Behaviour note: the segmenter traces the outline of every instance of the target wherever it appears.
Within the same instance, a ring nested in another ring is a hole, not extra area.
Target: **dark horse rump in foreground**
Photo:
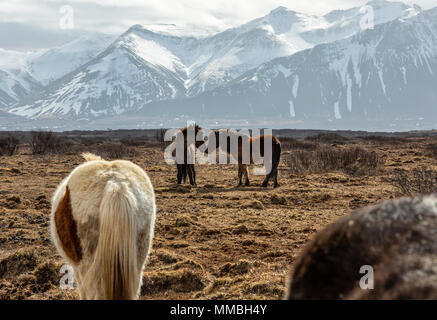
[[[405,198],[383,202],[383,203],[357,210],[350,215],[337,221],[317,234],[301,255],[295,265],[289,285],[288,299],[437,299],[437,195],[412,198]],[[368,276],[373,276],[373,288],[369,287]],[[374,271],[369,275],[369,269]]]

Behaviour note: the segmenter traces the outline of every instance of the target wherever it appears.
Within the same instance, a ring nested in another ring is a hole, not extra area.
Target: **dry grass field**
[[[197,187],[176,184],[176,167],[165,164],[161,147],[152,145],[146,147],[132,145],[120,155],[147,170],[155,188],[158,212],[153,249],[143,275],[142,299],[279,299],[283,296],[289,271],[302,249],[317,231],[356,208],[404,194],[433,191],[436,181],[433,171],[437,167],[436,152],[437,139],[429,137],[401,138],[337,138],[333,139],[282,139],[283,149],[279,174],[280,188],[260,188],[263,177],[251,176],[251,187],[237,187],[237,169],[235,165],[197,165]],[[51,196],[60,182],[74,167],[83,162],[78,149],[68,148],[59,154],[32,155],[30,145],[22,144],[16,154],[0,156],[0,299],[78,299],[76,290],[60,289],[60,268],[64,264],[50,240],[49,220]],[[89,149],[105,156],[104,147],[96,148],[90,144]]]

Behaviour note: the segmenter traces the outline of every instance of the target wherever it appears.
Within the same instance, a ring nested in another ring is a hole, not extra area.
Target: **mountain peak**
[[[296,12],[287,8],[283,6],[280,6],[270,11],[269,15],[277,15],[290,14],[295,14]]]
[[[376,4],[388,4],[392,2],[393,1],[381,0],[372,0],[366,3],[367,5]]]
[[[372,0],[366,3],[367,6],[379,7],[383,7],[395,5],[400,5],[406,8],[409,7],[408,5],[403,2],[399,1],[395,1],[379,0]]]
[[[288,11],[288,9],[284,6],[278,6],[278,7],[274,9],[269,13],[275,13],[279,12]]]
[[[140,24],[134,24],[136,25],[132,25],[126,32],[126,33],[138,31],[143,31],[145,28]]]

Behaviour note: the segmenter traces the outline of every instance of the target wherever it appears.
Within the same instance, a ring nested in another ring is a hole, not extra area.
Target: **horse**
[[[295,300],[306,299],[437,299],[437,218],[437,195],[428,195],[411,198],[403,198],[386,201],[379,204],[359,209],[330,225],[318,233],[300,255],[291,273],[286,298]]]
[[[54,194],[51,211],[51,230],[52,240],[59,253],[73,268],[80,299],[135,299],[139,296],[142,280],[142,271],[149,254],[153,237],[156,212],[155,197],[153,187],[147,174],[139,167],[131,162],[122,160],[106,161],[92,154],[82,154],[87,161],[74,169],[60,184]]]
[[[205,142],[201,141],[195,141],[194,145],[188,145],[187,139],[188,133],[188,129],[191,128],[194,130],[194,138],[196,138],[198,132],[202,130],[198,125],[193,124],[188,126],[181,129],[181,133],[183,134],[184,142],[184,148],[183,163],[177,163],[177,183],[181,184],[182,180],[185,184],[187,175],[188,173],[189,180],[191,185],[195,186],[197,185],[196,180],[196,175],[194,163],[189,165],[187,158],[194,157],[195,152],[195,148],[199,147]],[[176,150],[173,151],[173,156],[176,156]]]
[[[270,179],[274,178],[274,188],[278,187],[278,170],[281,154],[281,144],[278,138],[273,135],[263,135],[255,137],[251,137],[232,130],[214,130],[215,138],[215,145],[212,149],[220,149],[238,160],[238,172],[239,182],[238,186],[242,185],[243,175],[245,178],[245,185],[248,186],[250,185],[248,174],[248,164],[243,164],[243,145],[247,142],[249,147],[250,157],[250,164],[254,164],[253,154],[252,152],[255,144],[259,143],[260,149],[260,157],[265,157],[264,150],[265,141],[271,141],[272,160],[271,165],[271,170],[266,176],[262,184],[262,187],[267,187]],[[220,143],[220,133],[224,133],[227,134],[226,139],[226,150],[222,150]],[[237,151],[237,155],[232,154],[234,150],[231,150],[231,139],[238,139]],[[210,139],[207,145],[208,149],[204,152],[208,154]]]

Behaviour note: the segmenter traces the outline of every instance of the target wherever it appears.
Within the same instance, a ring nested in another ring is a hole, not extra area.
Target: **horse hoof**
[[[265,183],[264,184],[263,182],[262,187],[267,187],[269,185]]]

